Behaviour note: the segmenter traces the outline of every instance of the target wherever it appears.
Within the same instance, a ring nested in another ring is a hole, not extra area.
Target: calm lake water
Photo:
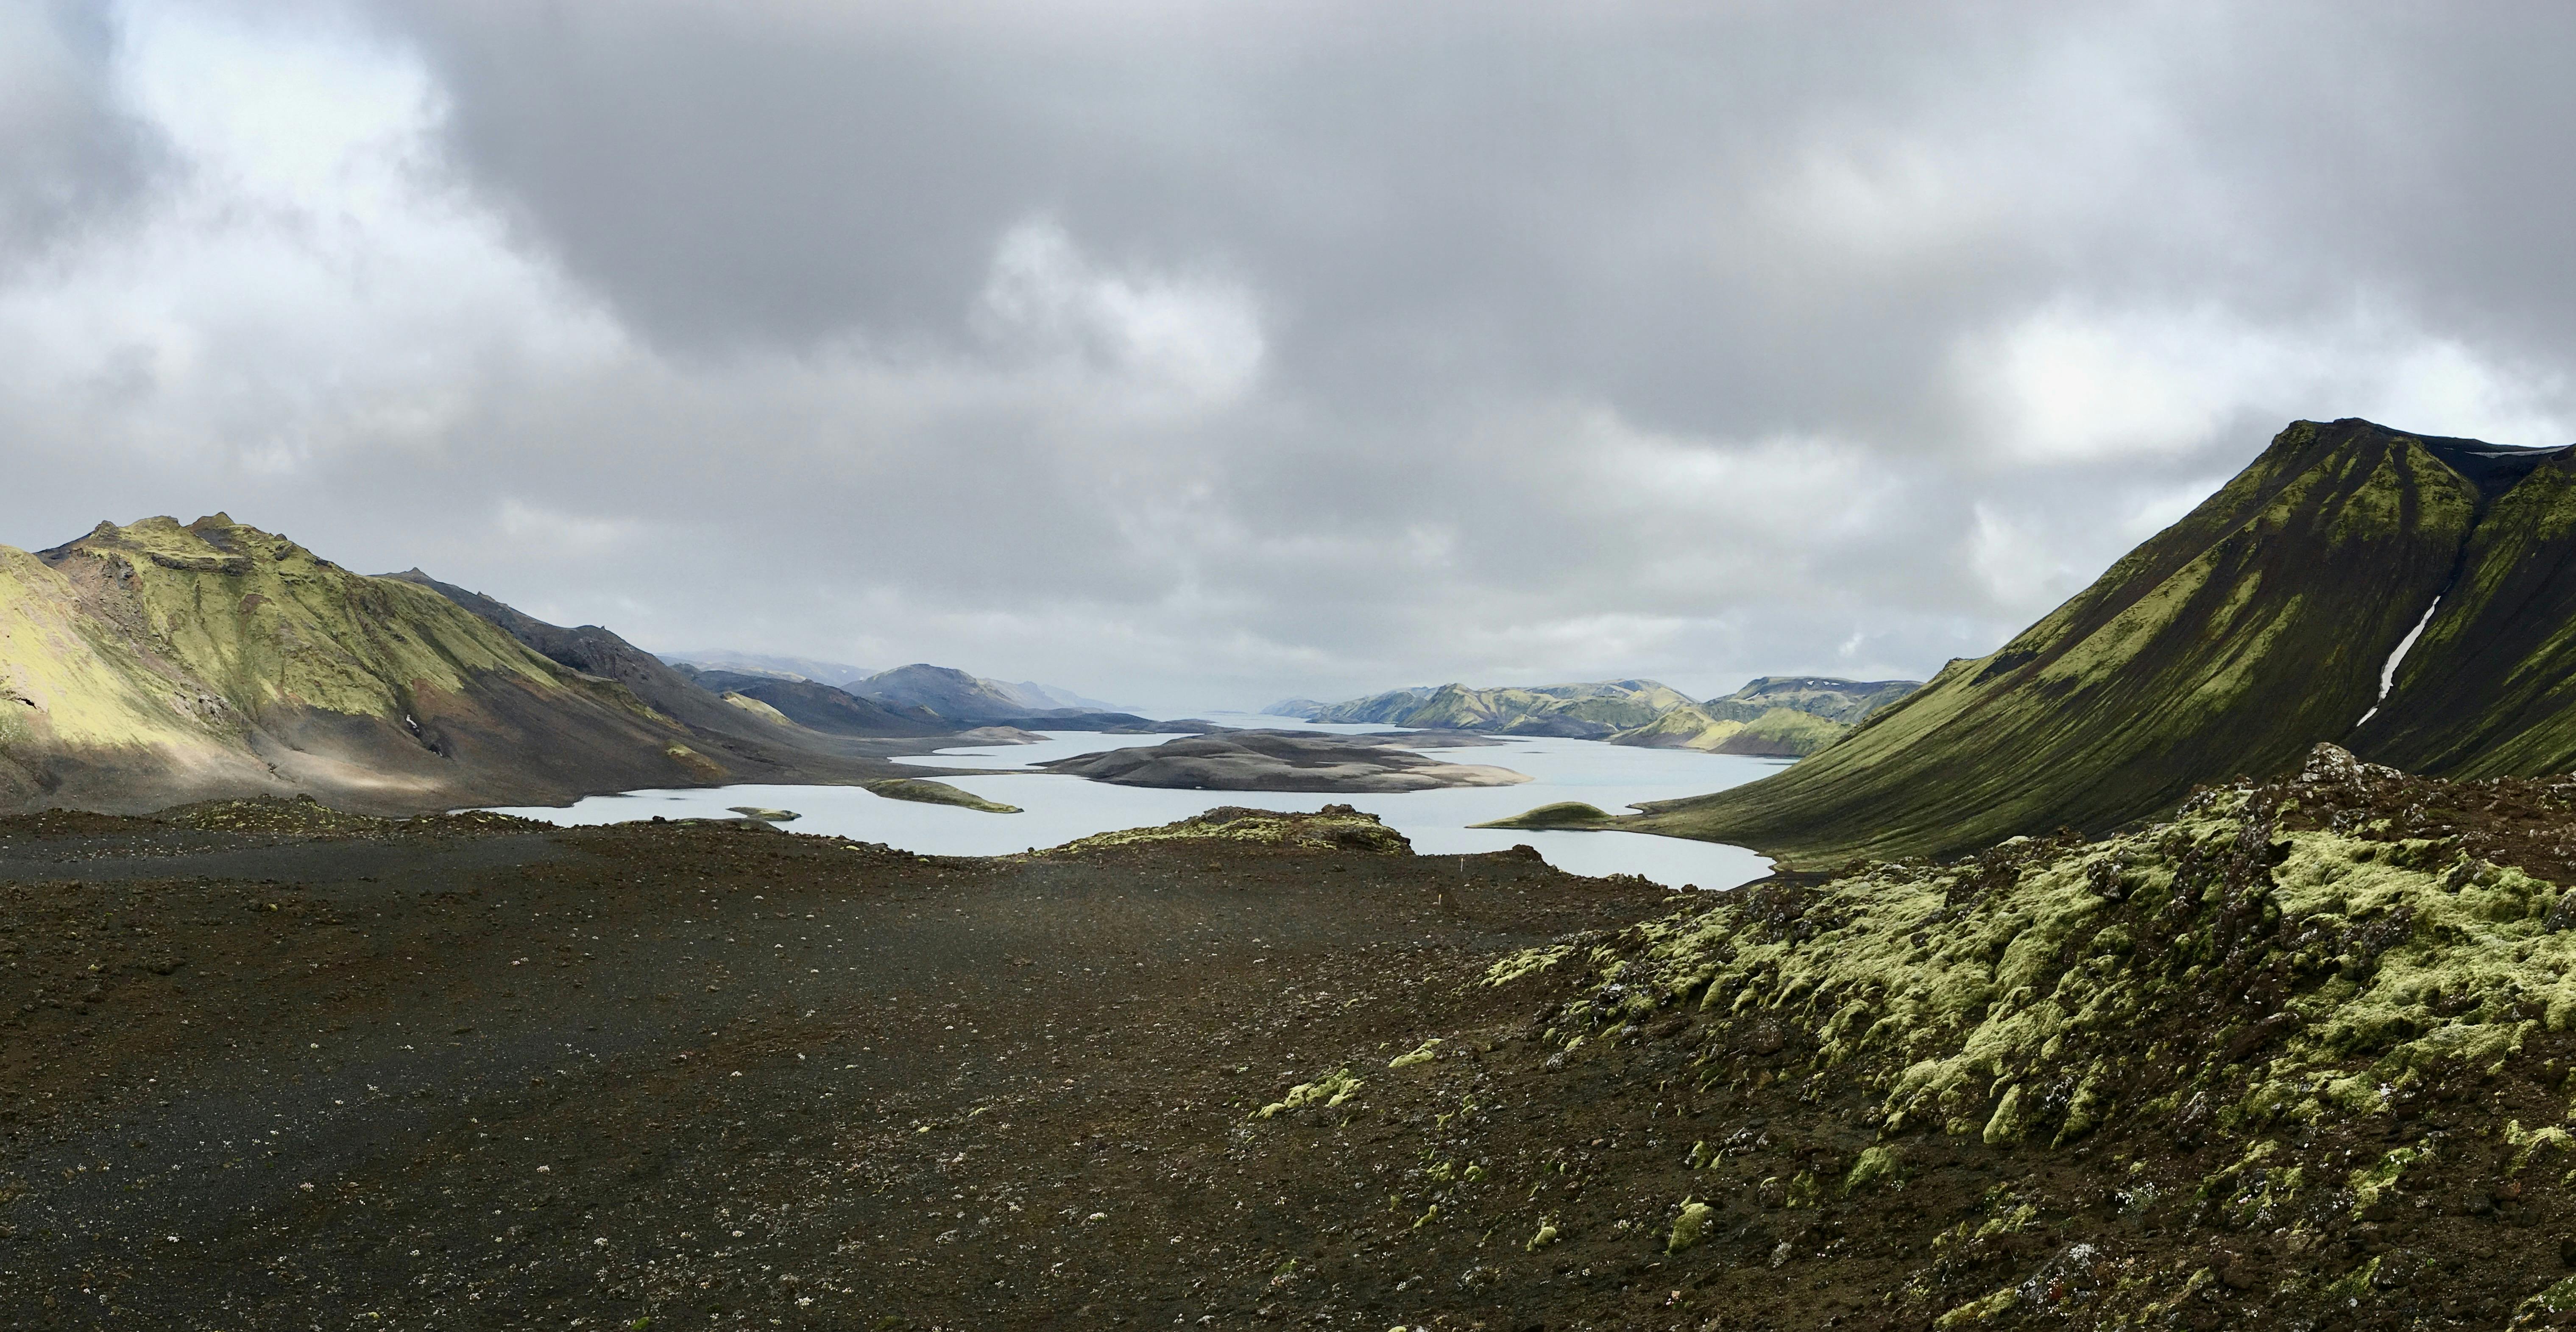
[[[1744,848],[1636,833],[1481,830],[1466,827],[1557,801],[1578,800],[1618,813],[1632,803],[1706,793],[1770,775],[1783,761],[1547,738],[1507,741],[1497,746],[1425,751],[1448,760],[1506,767],[1532,776],[1526,785],[1386,794],[1221,792],[1124,787],[1024,769],[1033,762],[1171,740],[1171,735],[1119,736],[1056,731],[1044,743],[945,750],[902,761],[942,767],[989,768],[991,774],[939,778],[983,797],[1024,808],[1023,814],[1003,815],[883,798],[853,786],[749,785],[693,790],[650,790],[587,798],[569,807],[514,807],[501,811],[568,826],[653,818],[730,817],[729,805],[795,810],[794,831],[883,843],[925,854],[994,855],[1056,845],[1100,831],[1169,823],[1222,804],[1302,812],[1341,802],[1374,814],[1409,838],[1419,854],[1475,854],[1528,843],[1561,870],[1589,875],[1631,872],[1670,886],[1729,887],[1767,874],[1770,861]],[[1386,727],[1317,725],[1242,714],[1215,714],[1207,718],[1226,725],[1351,733],[1384,732]]]

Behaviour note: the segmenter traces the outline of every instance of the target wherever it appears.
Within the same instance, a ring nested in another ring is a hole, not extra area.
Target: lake
[[[1489,853],[1526,842],[1561,870],[1588,875],[1633,873],[1669,886],[1730,887],[1768,874],[1771,862],[1746,848],[1635,833],[1471,829],[1467,826],[1558,801],[1583,801],[1617,813],[1631,803],[1703,794],[1768,776],[1786,761],[1551,738],[1509,739],[1495,746],[1425,751],[1451,761],[1502,766],[1531,776],[1525,785],[1383,794],[1228,792],[1125,787],[1025,769],[1032,763],[1123,747],[1158,744],[1177,736],[1043,732],[1044,743],[942,750],[898,761],[941,767],[990,769],[989,773],[938,778],[985,798],[1022,807],[1024,814],[1003,815],[883,798],[857,787],[781,785],[639,791],[587,798],[569,807],[511,807],[501,811],[565,826],[663,818],[730,817],[730,805],[785,809],[801,815],[790,830],[884,843],[927,855],[997,855],[1053,846],[1101,831],[1168,823],[1223,804],[1302,812],[1340,802],[1371,813],[1408,837],[1419,854]],[[1393,727],[1320,725],[1273,717],[1219,713],[1206,718],[1230,726],[1346,733],[1387,732]]]

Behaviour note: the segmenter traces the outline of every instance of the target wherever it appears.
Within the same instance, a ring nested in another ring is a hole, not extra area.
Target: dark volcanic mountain
[[[693,669],[689,678],[702,689],[754,699],[769,706],[798,725],[829,734],[862,737],[922,736],[956,731],[959,726],[922,707],[894,705],[810,680],[727,671]]]
[[[977,677],[957,669],[917,663],[849,682],[847,692],[899,709],[918,709],[961,726],[1013,725],[1028,728],[1112,732],[1157,730],[1158,724],[1135,714],[1076,707],[1068,708],[1042,706],[1055,693],[1042,686],[1016,685]],[[1197,729],[1202,723],[1173,723],[1184,729]],[[1045,692],[1043,696],[1029,693],[1032,688]]]
[[[2183,519],[2134,550],[2087,589],[1985,659],[1951,662],[1929,684],[1781,776],[1705,797],[1659,804],[1626,826],[1744,843],[1806,865],[1852,857],[1945,854],[2062,825],[2099,832],[2170,806],[2197,784],[2290,768],[2318,741],[2342,741],[2366,758],[2439,774],[2563,771],[2576,757],[2568,636],[2576,584],[2559,573],[2576,548],[2570,453],[2413,435],[2350,419],[2294,423],[2246,470]],[[2420,623],[2425,628],[2383,698],[2383,671]]]
[[[1000,684],[952,668],[916,663],[849,682],[846,687],[852,694],[898,706],[920,707],[942,717],[974,725],[1030,716],[1035,710]]]

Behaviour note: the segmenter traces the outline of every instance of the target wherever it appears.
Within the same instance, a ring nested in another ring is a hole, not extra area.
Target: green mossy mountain
[[[474,804],[551,803],[598,791],[836,774],[873,776],[882,766],[797,750],[793,729],[733,721],[729,732],[689,726],[621,681],[554,659],[431,587],[353,573],[288,540],[217,514],[184,526],[167,516],[96,530],[42,553],[0,546],[0,809],[69,808],[141,813],[195,800],[305,793],[354,811],[408,813]]]
[[[2126,555],[2092,585],[1986,658],[1959,661],[1834,745],[1778,776],[1709,796],[1655,804],[1623,827],[1744,843],[1801,866],[1868,857],[1948,854],[2059,826],[2098,833],[2171,807],[2197,784],[2289,769],[2318,741],[2345,742],[2367,758],[2438,774],[2562,771],[2576,751],[2576,719],[2565,710],[2572,587],[2552,577],[2576,522],[2567,454],[2401,432],[2350,419],[2292,423],[2253,464],[2181,520]],[[2383,700],[2382,668],[2455,580]]]
[[[1850,727],[1907,696],[1924,683],[1918,680],[1854,681],[1840,678],[1763,676],[1754,678],[1736,692],[1698,705],[1713,719],[1751,722],[1781,711],[1795,711]]]

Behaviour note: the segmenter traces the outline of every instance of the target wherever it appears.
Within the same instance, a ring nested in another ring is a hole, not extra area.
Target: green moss
[[[1694,1200],[1685,1200],[1669,1232],[1666,1249],[1668,1253],[1678,1253],[1693,1247],[1704,1239],[1715,1210],[1707,1204]]]
[[[1400,1069],[1432,1062],[1437,1056],[1437,1048],[1444,1042],[1439,1038],[1429,1038],[1414,1049],[1391,1060],[1387,1066],[1391,1069]]]
[[[1573,945],[1567,944],[1519,950],[1492,964],[1480,982],[1488,986],[1500,986],[1554,966],[1575,952]]]
[[[2556,1314],[2576,1312],[2576,1275],[2562,1279],[2526,1301],[2522,1307],[2525,1310]]]
[[[2188,1117],[2249,1136],[2270,1124],[2385,1113],[2392,1090],[2514,1059],[2530,1031],[2576,1023],[2576,932],[2546,928],[2557,889],[2516,870],[2323,831],[2278,831],[2250,787],[2211,791],[2172,821],[2104,841],[2014,839],[1971,861],[1874,863],[1812,888],[1763,884],[1631,929],[1591,951],[1592,990],[1564,1011],[1558,1031],[1573,1038],[1664,1006],[1690,1005],[1717,1022],[1778,1030],[1804,1067],[1843,1067],[1877,1088],[1888,1133],[1928,1126],[1998,1142],[2070,1143],[2112,1122]],[[2138,1027],[2184,1012],[2207,1013],[2217,1025],[2186,1058],[2128,1045]],[[2257,1212],[2302,1187],[2303,1180],[2265,1166],[2227,1192]],[[1524,953],[1488,973],[1498,985],[1536,969],[1539,957]]]
[[[1941,1332],[1946,1332],[1990,1322],[2011,1312],[2022,1302],[2015,1287],[2006,1287],[1946,1312],[1935,1320],[1933,1326]]]
[[[987,799],[946,783],[919,778],[877,780],[861,783],[864,788],[883,798],[954,806],[983,812],[1007,814],[1023,812],[1020,808]]]
[[[2387,1153],[2370,1165],[2353,1171],[2348,1178],[2347,1186],[2353,1198],[2353,1213],[2358,1216],[2393,1192],[2399,1191],[2405,1169],[2429,1156],[2428,1152],[2410,1147],[2400,1147]]]
[[[724,702],[762,719],[784,726],[796,725],[792,721],[770,704],[737,692],[727,692],[721,695]]]
[[[1255,1114],[1263,1120],[1309,1107],[1335,1108],[1347,1102],[1365,1084],[1345,1067],[1337,1070],[1321,1079],[1292,1086],[1281,1100],[1265,1106]]]
[[[2518,1175],[2535,1159],[2551,1153],[2576,1150],[2576,1136],[2571,1136],[2565,1129],[2555,1125],[2545,1126],[2535,1131],[2527,1132],[2517,1120],[2508,1122],[2506,1137],[2508,1144],[2517,1150],[2507,1172],[2508,1176]]]
[[[1843,1190],[1846,1195],[1861,1191],[1875,1185],[1894,1187],[1902,1181],[1898,1170],[1900,1158],[1897,1148],[1884,1143],[1863,1149],[1844,1179]]]
[[[1221,840],[1317,851],[1356,851],[1380,854],[1412,854],[1409,841],[1374,817],[1346,805],[1329,805],[1311,815],[1225,806],[1161,827],[1114,831],[1079,839],[1044,854],[1076,854],[1124,846],[1176,841]]]
[[[1538,829],[1581,828],[1611,822],[1612,816],[1595,806],[1587,803],[1567,801],[1542,806],[1508,818],[1470,825],[1476,828],[1501,829]]]

